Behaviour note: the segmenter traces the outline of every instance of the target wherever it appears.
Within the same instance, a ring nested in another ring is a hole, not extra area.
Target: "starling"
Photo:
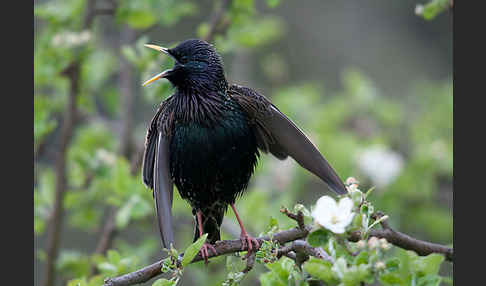
[[[207,263],[210,249],[216,256],[216,249],[211,245],[220,239],[220,229],[227,206],[232,207],[241,229],[242,250],[258,249],[259,245],[258,241],[247,233],[234,205],[236,199],[244,193],[258,160],[260,152],[269,153],[282,160],[289,156],[296,160],[300,165],[320,178],[336,193],[343,194],[347,192],[345,186],[333,169],[303,132],[274,105],[266,98],[250,88],[228,83],[225,77],[222,59],[211,44],[199,39],[189,39],[170,49],[150,44],[144,45],[170,56],[175,62],[173,68],[156,75],[145,82],[144,86],[158,79],[165,78],[175,87],[175,93],[161,103],[147,131],[142,170],[143,181],[153,192],[160,233],[164,247],[168,248],[174,242],[171,210],[173,194],[173,184],[175,184],[181,197],[190,203],[195,221],[194,241],[207,232],[208,237],[201,250],[201,255]]]

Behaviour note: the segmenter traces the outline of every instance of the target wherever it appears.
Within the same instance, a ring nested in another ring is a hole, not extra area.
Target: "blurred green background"
[[[100,273],[106,276],[137,269],[162,257],[151,192],[142,185],[139,167],[147,127],[160,102],[173,92],[167,81],[159,81],[145,88],[140,87],[143,81],[173,64],[171,60],[142,46],[147,42],[170,47],[187,38],[206,37],[214,19],[219,20],[211,40],[223,57],[228,81],[253,88],[270,99],[309,135],[343,180],[350,176],[357,178],[363,191],[375,186],[371,200],[375,207],[390,215],[390,223],[394,228],[418,238],[451,245],[453,233],[453,142],[452,16],[449,10],[428,21],[418,15],[417,1],[258,0],[218,1],[40,0],[35,2],[34,53],[34,135],[35,171],[34,175],[35,285],[43,285],[48,257],[49,224],[56,205],[56,194],[62,189],[57,258],[54,262],[55,285],[64,285],[73,279]],[[330,193],[322,183],[290,159],[279,161],[269,156],[262,156],[246,195],[235,204],[250,233],[254,235],[264,232],[272,216],[284,227],[293,225],[278,212],[281,207],[301,203],[309,207],[321,196]],[[192,264],[186,271],[181,285],[218,285],[226,278],[225,257],[218,257],[205,268],[203,263]],[[193,222],[189,206],[177,194],[174,204],[176,242],[181,249],[190,244],[193,232]],[[235,239],[240,233],[233,213],[228,211],[223,224],[223,239]],[[254,285],[265,268],[257,264],[241,284]],[[63,133],[63,125],[74,117],[71,133]],[[104,246],[100,240],[107,229],[110,236]],[[65,174],[59,172],[59,161],[65,162]],[[452,266],[447,263],[442,272],[450,274]],[[67,145],[63,145],[63,134],[67,134]],[[67,68],[74,65],[79,73]]]

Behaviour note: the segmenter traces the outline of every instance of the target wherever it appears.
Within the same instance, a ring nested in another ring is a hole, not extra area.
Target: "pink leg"
[[[208,260],[209,254],[208,249],[212,250],[215,255],[217,255],[217,252],[215,248],[210,244],[206,242],[205,242],[202,247],[200,251],[202,257],[205,261],[206,266],[209,262]],[[201,237],[203,235],[202,220],[202,214],[200,210],[198,210],[196,214],[197,218],[199,233]]]
[[[241,231],[240,238],[242,242],[242,250],[245,250],[246,247],[248,251],[247,257],[249,254],[253,249],[253,243],[255,246],[255,250],[256,250],[260,247],[258,240],[252,237],[247,233],[239,216],[233,203],[231,206],[235,214],[237,219],[240,226]],[[247,246],[247,247],[244,246],[248,245]]]

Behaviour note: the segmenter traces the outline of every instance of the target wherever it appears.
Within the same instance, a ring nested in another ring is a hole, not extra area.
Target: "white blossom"
[[[382,270],[386,268],[386,266],[384,262],[380,261],[378,261],[377,263],[376,261],[375,268],[378,270]]]
[[[417,6],[416,4],[415,10],[415,14],[420,16],[421,15],[422,15],[424,10],[424,6],[419,4]]]
[[[316,203],[315,207],[312,211],[312,215],[316,222],[318,224],[325,228],[330,230],[335,233],[344,233],[347,226],[351,223],[355,214],[351,211],[354,205],[352,200],[348,197],[343,198],[337,203],[332,197],[326,196],[321,196]]]
[[[386,186],[395,180],[395,179],[400,173],[403,168],[404,160],[402,156],[398,153],[381,146],[376,146],[363,150],[357,157],[357,164],[361,171],[368,176],[377,187],[381,188]]]
[[[77,46],[79,46],[88,42],[91,38],[91,32],[87,30],[85,30],[80,32],[66,31],[62,32],[55,35],[52,40],[52,44],[57,47],[73,48]]]
[[[98,149],[96,152],[96,158],[102,162],[102,163],[113,166],[116,162],[116,155],[110,152],[105,149]]]

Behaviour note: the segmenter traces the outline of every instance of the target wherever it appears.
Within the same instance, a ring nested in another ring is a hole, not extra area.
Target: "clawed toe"
[[[257,250],[260,246],[258,240],[252,237],[247,234],[242,234],[244,235],[241,235],[240,239],[242,243],[242,249],[240,250],[247,250],[248,252],[247,257],[251,253],[253,249]]]
[[[206,266],[209,262],[208,260],[209,256],[209,252],[208,249],[212,251],[214,255],[217,255],[217,252],[213,245],[209,244],[210,243],[205,242],[201,248],[200,253],[205,262]]]

